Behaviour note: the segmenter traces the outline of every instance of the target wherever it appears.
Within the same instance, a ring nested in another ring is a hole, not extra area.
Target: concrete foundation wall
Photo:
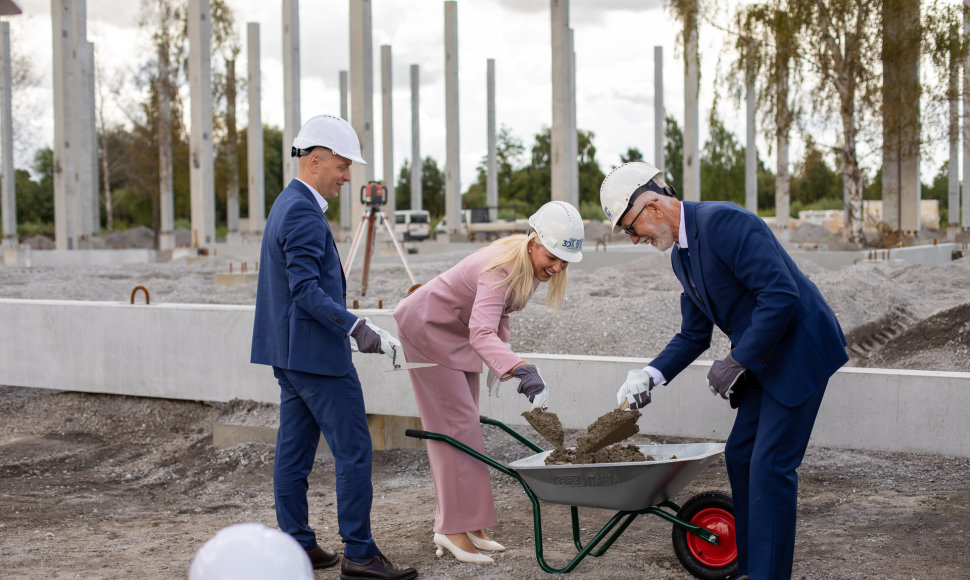
[[[6,331],[0,335],[0,384],[18,386],[192,400],[227,401],[236,398],[278,403],[278,390],[270,367],[249,364],[254,307],[233,305],[135,304],[120,302],[49,301],[0,299],[0,316]],[[970,373],[858,369],[843,369],[831,379],[811,443],[820,446],[970,456]],[[538,366],[550,387],[552,407],[567,428],[583,428],[615,405],[615,392],[629,369],[644,365],[648,359],[549,355],[523,353],[523,357]],[[689,367],[670,385],[657,388],[640,421],[641,432],[719,441],[727,437],[735,414],[724,400],[711,395],[705,383],[710,361],[699,361]],[[354,354],[369,414],[417,417],[417,410],[406,372],[387,372],[391,363],[386,356]],[[514,381],[504,384],[497,399],[482,393],[481,413],[512,425],[525,425],[520,414],[530,408],[525,398],[515,392]],[[390,310],[359,310],[381,327],[397,332]],[[522,432],[537,440],[530,428]]]

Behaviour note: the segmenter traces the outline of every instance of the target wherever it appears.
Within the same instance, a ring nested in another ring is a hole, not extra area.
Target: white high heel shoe
[[[505,551],[505,547],[497,542],[479,537],[469,532],[466,532],[474,547],[480,550],[483,550],[495,552],[500,552]]]
[[[449,550],[455,557],[458,561],[470,563],[485,564],[490,564],[495,561],[491,558],[479,553],[472,553],[463,550],[456,545],[444,534],[435,533],[433,539],[434,543],[437,547],[436,554],[437,557],[442,557],[445,549]]]

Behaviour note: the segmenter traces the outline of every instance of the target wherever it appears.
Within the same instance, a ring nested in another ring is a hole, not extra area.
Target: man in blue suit
[[[363,164],[357,135],[345,120],[329,115],[319,115],[306,122],[293,142],[292,155],[299,158],[298,173],[273,203],[263,234],[251,355],[251,363],[271,365],[281,390],[280,415],[274,469],[274,493],[278,525],[304,547],[315,569],[337,565],[338,553],[321,548],[308,521],[307,482],[322,431],[335,461],[338,531],[345,545],[341,579],[374,578],[407,580],[417,577],[415,569],[392,564],[378,549],[369,529],[372,499],[371,462],[372,449],[361,386],[351,359],[351,337],[362,353],[390,353],[401,344],[387,332],[347,311],[345,301],[346,284],[333,236],[325,216],[328,198],[338,197],[342,185],[350,179],[349,167],[355,162]]]
[[[835,316],[815,285],[800,271],[761,218],[729,202],[680,202],[663,178],[662,172],[648,163],[636,162],[618,166],[604,180],[600,192],[602,206],[616,233],[623,230],[635,243],[650,243],[663,252],[670,248],[674,272],[685,290],[681,296],[681,329],[647,368],[631,370],[616,396],[619,405],[626,399],[634,409],[650,403],[652,387],[670,382],[710,346],[713,328],[717,326],[731,340],[731,351],[724,359],[713,362],[707,385],[739,411],[726,445],[725,456],[735,510],[739,578],[770,580],[791,578],[796,525],[797,475],[829,377],[848,360],[844,335]]]

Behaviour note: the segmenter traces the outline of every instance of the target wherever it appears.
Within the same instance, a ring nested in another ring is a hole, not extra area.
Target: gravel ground
[[[194,552],[220,528],[251,520],[275,526],[272,497],[273,446],[254,442],[216,450],[211,444],[211,426],[218,422],[274,425],[277,406],[244,401],[216,404],[0,387],[0,575],[4,578],[185,578]],[[800,471],[800,514],[795,579],[965,578],[970,559],[962,543],[970,520],[970,458],[811,448]],[[805,264],[803,269],[827,297],[855,348],[852,365],[970,372],[970,291],[970,258],[939,266],[917,266],[896,262],[864,263],[833,272]],[[554,317],[543,310],[541,295],[512,321],[513,348],[526,352],[648,357],[656,354],[679,327],[679,287],[666,256],[648,250],[627,253],[621,263],[594,256],[571,270],[564,312]],[[394,450],[375,453],[373,529],[379,544],[392,559],[416,566],[425,578],[500,577],[547,578],[536,564],[531,508],[518,483],[495,471],[492,478],[500,524],[490,533],[509,548],[490,567],[477,567],[435,558],[431,538],[434,499],[426,458],[421,450]],[[134,285],[148,286],[153,302],[252,304],[255,299],[255,282],[231,288],[214,284],[214,275],[239,266],[240,259],[221,256],[198,260],[115,267],[14,270],[0,268],[0,298],[127,301]],[[584,560],[571,575],[582,578],[686,579],[670,545],[670,524],[646,515],[633,524],[604,557]],[[375,257],[362,307],[393,306],[410,284],[396,255],[383,248]],[[337,547],[332,460],[319,458],[310,482],[311,516],[323,544]],[[562,566],[574,555],[567,508],[543,504],[544,555],[551,565]],[[418,280],[422,282],[457,262],[477,245],[457,245],[450,249],[426,242],[408,257]],[[504,464],[530,453],[495,428],[486,428],[487,453]],[[676,499],[682,502],[693,493],[710,489],[728,490],[722,461],[705,470]],[[586,540],[605,522],[610,513],[584,509],[580,511]],[[722,357],[728,345],[719,332],[705,358]],[[349,276],[349,297],[360,295],[360,263]],[[677,441],[645,433],[635,437],[633,443]],[[336,570],[318,571],[315,578],[337,578]],[[566,432],[567,445],[575,443],[576,431]]]

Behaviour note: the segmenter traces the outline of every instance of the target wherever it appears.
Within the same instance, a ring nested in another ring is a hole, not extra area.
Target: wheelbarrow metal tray
[[[717,458],[724,450],[724,443],[702,443],[642,445],[638,446],[643,455],[655,457],[655,461],[593,464],[544,465],[545,460],[552,451],[546,451],[512,462],[507,466],[517,472],[540,500],[551,503],[627,511],[639,511],[656,505],[675,496],[705,467]]]

